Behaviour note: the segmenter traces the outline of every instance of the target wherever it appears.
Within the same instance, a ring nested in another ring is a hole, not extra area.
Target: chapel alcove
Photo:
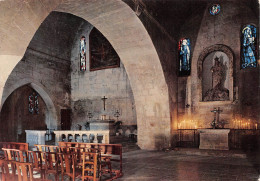
[[[107,39],[98,29],[88,22],[82,19],[82,24],[80,28],[76,33],[71,52],[71,95],[72,99],[71,102],[72,114],[71,118],[72,122],[71,127],[72,130],[89,130],[94,129],[98,122],[114,122],[111,125],[116,132],[110,138],[112,143],[121,143],[125,139],[137,134],[137,119],[135,101],[129,78],[123,63],[116,51]],[[83,57],[84,63],[79,65],[79,61]],[[81,55],[80,51],[85,53]]]
[[[3,105],[0,115],[0,130],[1,141],[14,141],[25,142],[26,138],[25,130],[47,130],[46,120],[47,110],[45,103],[41,97],[34,89],[27,85],[26,85],[17,89],[8,97]],[[31,99],[33,104],[29,109],[29,99]]]

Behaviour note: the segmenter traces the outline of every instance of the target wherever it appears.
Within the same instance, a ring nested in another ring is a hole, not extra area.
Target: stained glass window
[[[213,15],[217,15],[220,11],[220,5],[218,4],[213,4],[209,9],[210,14]]]
[[[247,25],[242,29],[241,44],[241,54],[242,64],[241,62],[242,68],[252,67],[256,67],[257,65],[256,61],[257,53],[257,31],[255,26],[253,25]]]
[[[178,45],[179,59],[179,75],[188,75],[190,74],[191,64],[191,55],[190,40],[186,38],[184,38],[180,40]]]
[[[80,40],[80,69],[81,71],[85,71],[86,69],[86,41],[84,36],[82,36]]]
[[[28,108],[30,113],[33,114],[39,114],[39,107],[38,94],[35,92],[33,92],[33,93],[29,95],[29,103]]]

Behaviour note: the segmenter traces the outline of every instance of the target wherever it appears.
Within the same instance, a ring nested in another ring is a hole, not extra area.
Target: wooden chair
[[[15,162],[18,175],[18,181],[48,181],[45,179],[33,178],[33,167],[32,163],[20,162]]]
[[[75,178],[79,176],[81,174],[79,170],[77,168],[76,154],[74,153],[58,153],[59,163],[60,161],[61,175],[61,180],[63,181],[65,175],[70,177],[73,181],[75,181]]]
[[[47,175],[51,174],[55,175],[55,179],[58,180],[59,174],[59,168],[58,157],[57,152],[42,152],[45,162],[43,166],[43,168],[46,176]]]
[[[1,175],[2,175],[1,178],[2,176],[1,180],[4,181],[8,181],[15,180],[15,172],[14,170],[10,170],[13,172],[10,172],[9,168],[8,164],[9,166],[9,162],[11,165],[11,161],[1,160],[0,161]],[[16,168],[12,166],[11,166],[12,169]]]
[[[86,180],[92,180],[94,181],[99,180],[98,175],[98,153],[83,152],[83,156],[82,169],[82,177],[81,175],[82,180],[88,179]]]
[[[69,153],[77,155],[76,156],[76,162],[78,166],[81,166],[82,160],[82,153],[87,151],[87,149],[86,148],[74,147],[69,147],[68,150],[69,148]]]
[[[88,148],[88,150],[87,151],[91,153],[97,153],[98,155],[97,159],[98,171],[98,177],[101,178],[102,176],[103,175],[109,173],[111,178],[112,178],[112,171],[111,160],[111,156],[105,155],[101,155],[101,149],[95,148]]]
[[[27,151],[25,152],[26,156],[26,162],[28,163],[32,163],[33,168],[32,166],[33,171],[37,172],[35,173],[40,173],[41,177],[41,178],[45,178],[45,169],[44,165],[42,161],[42,155],[43,153],[39,151]]]

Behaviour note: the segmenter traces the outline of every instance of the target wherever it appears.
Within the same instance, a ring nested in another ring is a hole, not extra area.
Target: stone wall
[[[179,106],[179,119],[192,117],[198,121],[198,127],[206,128],[210,127],[210,123],[213,119],[213,113],[209,112],[215,107],[219,107],[223,111],[220,116],[220,118],[230,122],[226,127],[231,127],[231,119],[251,119],[259,122],[259,102],[259,97],[257,89],[259,82],[259,72],[258,68],[240,69],[240,39],[242,27],[247,24],[258,24],[258,17],[251,8],[250,4],[242,1],[235,1],[233,2],[221,2],[221,10],[219,14],[215,16],[210,15],[207,7],[204,13],[197,36],[194,36],[189,27],[190,23],[189,19],[186,24],[184,24],[181,30],[183,36],[191,39],[194,43],[192,55],[192,69],[191,76],[187,78],[186,77],[180,78],[178,88],[180,92],[186,91],[186,93],[179,94],[180,102],[185,102],[191,106],[186,107],[183,103],[181,108]],[[200,56],[205,50],[214,45],[223,45],[229,48],[232,52],[233,62],[230,66],[233,72],[229,77],[231,76],[232,83],[231,96],[230,101],[222,101],[202,102],[202,88],[200,79],[198,74],[200,73],[198,63]],[[209,2],[208,7],[212,4]]]
[[[78,124],[82,126],[83,128],[87,121],[101,119],[101,115],[106,115],[107,119],[112,119],[117,120],[117,119],[114,115],[118,109],[120,115],[118,119],[122,122],[123,127],[131,127],[137,124],[136,116],[134,99],[133,94],[131,87],[124,65],[120,61],[120,67],[116,68],[102,69],[103,70],[91,71],[89,69],[89,34],[93,27],[90,23],[85,21],[81,25],[75,37],[74,42],[71,53],[71,91],[72,125],[72,129],[78,129]],[[87,62],[86,71],[80,71],[79,60],[79,42],[82,35],[86,37],[87,48],[86,52]],[[105,104],[105,111],[104,108],[104,102],[100,99],[105,96],[107,98]],[[92,113],[92,117],[90,120],[88,117],[88,113]]]

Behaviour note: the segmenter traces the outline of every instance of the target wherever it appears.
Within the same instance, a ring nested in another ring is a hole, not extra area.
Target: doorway
[[[71,109],[61,109],[61,130],[70,130],[71,126],[71,118],[70,120],[71,116]]]

